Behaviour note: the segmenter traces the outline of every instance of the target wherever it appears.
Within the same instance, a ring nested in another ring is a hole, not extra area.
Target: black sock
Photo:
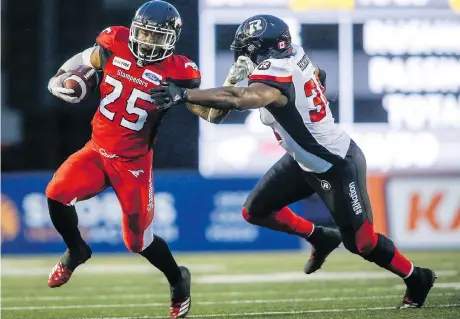
[[[68,206],[61,203],[52,199],[48,198],[48,204],[50,217],[55,228],[59,233],[62,237],[69,250],[78,249],[80,245],[84,242],[78,229],[78,217],[74,206]]]
[[[160,237],[155,235],[153,242],[139,254],[147,259],[150,263],[163,272],[167,279],[170,285],[175,285],[181,280],[182,276],[181,271],[172,255],[170,250],[166,242]]]

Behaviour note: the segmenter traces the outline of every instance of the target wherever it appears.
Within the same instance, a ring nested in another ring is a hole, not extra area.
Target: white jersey
[[[269,59],[259,64],[249,78],[249,84],[258,82],[278,88],[289,100],[285,107],[268,106],[260,109],[260,116],[262,123],[272,128],[280,144],[299,164],[306,171],[321,173],[326,171],[336,164],[340,164],[346,155],[351,141],[349,135],[336,124],[329,108],[329,104],[324,94],[324,89],[315,73],[315,68],[301,46],[293,46],[293,54],[283,59]]]

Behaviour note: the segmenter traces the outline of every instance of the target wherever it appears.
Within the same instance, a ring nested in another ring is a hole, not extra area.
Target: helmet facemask
[[[148,25],[144,25],[138,22],[133,22],[130,29],[129,43],[129,47],[133,55],[139,60],[143,62],[148,63],[159,61],[173,54],[175,44],[177,40],[177,36],[175,30],[162,27]]]
[[[239,56],[244,56],[248,57],[251,61],[257,65],[257,64],[261,62],[262,61],[257,62],[258,51],[260,46],[260,44],[257,40],[253,42],[244,44],[236,40],[234,40],[230,48],[234,53],[234,61],[236,62]]]

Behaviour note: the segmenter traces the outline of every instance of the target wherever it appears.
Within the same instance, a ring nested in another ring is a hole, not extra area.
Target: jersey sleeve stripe
[[[258,80],[271,81],[276,82],[287,83],[292,82],[292,76],[280,77],[276,76],[264,75],[258,74],[254,74],[249,77],[249,81]]]

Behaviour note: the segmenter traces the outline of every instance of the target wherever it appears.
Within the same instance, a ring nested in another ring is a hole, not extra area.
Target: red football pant
[[[47,197],[67,205],[73,205],[78,201],[88,199],[98,194],[110,186],[114,189],[121,206],[123,213],[122,221],[123,239],[128,249],[133,252],[140,252],[149,245],[153,240],[152,224],[154,213],[153,175],[152,171],[153,151],[134,159],[122,159],[97,146],[94,142],[90,141],[81,149],[69,157],[58,169],[47,187],[46,192]]]

